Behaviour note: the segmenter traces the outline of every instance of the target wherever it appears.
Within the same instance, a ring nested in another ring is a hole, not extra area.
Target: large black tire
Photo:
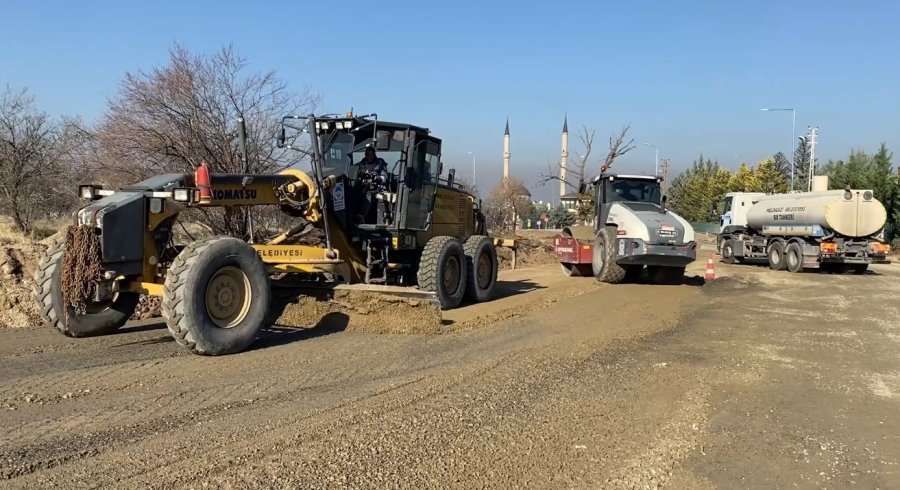
[[[737,260],[734,255],[734,244],[732,239],[728,239],[723,242],[721,249],[722,262],[726,264],[734,264]]]
[[[609,236],[615,237],[615,233],[609,233],[608,228],[602,228],[595,239],[593,250],[593,271],[598,281],[612,284],[616,284],[620,283],[624,280],[626,273],[625,269],[620,266],[615,262],[616,258],[614,238]]]
[[[803,262],[803,254],[801,245],[796,242],[790,242],[786,248],[784,254],[784,260],[786,269],[790,272],[797,273],[804,271]]]
[[[177,342],[195,354],[220,355],[243,351],[255,340],[261,328],[265,326],[271,298],[269,278],[265,266],[254,249],[244,241],[231,237],[217,236],[189,244],[176,258],[166,276],[162,312],[170,332]]]
[[[784,247],[783,243],[779,241],[776,241],[769,245],[767,252],[768,259],[770,268],[773,270],[784,270],[786,266],[784,258]]]
[[[64,334],[73,337],[85,337],[109,334],[124,325],[134,312],[139,301],[139,295],[135,293],[118,293],[113,301],[101,303],[90,303],[86,305],[87,312],[79,315],[70,315],[67,322],[67,313],[72,311],[66,307],[62,297],[61,282],[61,274],[65,244],[65,236],[54,240],[40,260],[35,274],[34,297],[44,321]]]
[[[443,310],[459,307],[466,292],[467,276],[466,258],[463,248],[455,238],[447,236],[437,236],[430,239],[426,244],[422,253],[417,274],[417,281],[420,289],[435,293]]]
[[[648,266],[648,278],[652,283],[666,285],[677,285],[682,283],[684,275],[685,269],[684,267],[674,267],[652,266]]]
[[[468,238],[463,246],[466,261],[467,271],[466,276],[467,280],[465,294],[467,300],[475,302],[484,302],[492,299],[497,282],[498,264],[497,254],[492,240],[488,236],[474,235]]]
[[[851,272],[856,275],[862,275],[866,273],[868,269],[868,264],[851,264],[850,267]]]

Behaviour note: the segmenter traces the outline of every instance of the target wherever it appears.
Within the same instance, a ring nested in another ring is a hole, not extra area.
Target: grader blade
[[[321,327],[332,329],[378,333],[438,333],[443,325],[439,301],[434,293],[407,287],[364,284],[308,284],[276,285],[274,293],[278,315],[276,325],[292,327]]]

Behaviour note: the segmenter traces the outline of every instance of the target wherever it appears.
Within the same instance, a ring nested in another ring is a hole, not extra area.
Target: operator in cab
[[[375,220],[369,215],[373,210],[375,202],[375,195],[382,190],[384,185],[387,181],[387,165],[385,161],[377,156],[375,149],[371,146],[366,146],[364,157],[360,162],[360,189],[363,193],[360,212],[357,220],[361,223],[371,223]]]
[[[365,154],[363,159],[360,163],[363,168],[361,169],[370,174],[375,175],[383,173],[387,171],[387,165],[385,161],[377,156],[374,147],[368,145],[365,149]]]

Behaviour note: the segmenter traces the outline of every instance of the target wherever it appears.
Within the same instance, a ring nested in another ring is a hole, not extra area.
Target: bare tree
[[[291,164],[292,155],[276,147],[274,137],[282,117],[289,114],[309,114],[320,100],[308,91],[293,93],[274,71],[248,72],[249,63],[228,46],[211,55],[193,55],[177,44],[171,49],[168,65],[147,72],[127,73],[116,96],[109,103],[106,120],[97,129],[95,147],[97,157],[95,167],[113,184],[132,182],[163,172],[189,172],[205,162],[213,172],[244,172],[243,159],[239,152],[237,121],[242,116],[246,123],[248,172],[266,173]],[[226,222],[225,231],[239,234],[243,231]],[[220,225],[210,222],[217,230],[223,230]]]
[[[610,169],[616,158],[622,156],[635,148],[634,139],[630,138],[627,142],[625,141],[628,132],[630,128],[630,124],[626,124],[620,131],[609,138],[609,147],[608,152],[602,163],[600,170],[601,174]]]
[[[552,181],[565,183],[566,187],[570,189],[574,192],[579,192],[583,184],[586,184],[589,177],[586,173],[596,131],[592,128],[583,125],[578,131],[576,135],[580,142],[581,149],[573,160],[571,152],[566,165],[565,178],[561,177],[563,165],[562,161],[548,164],[548,171],[540,176],[540,184],[544,184]]]
[[[54,120],[47,114],[36,109],[33,98],[25,89],[13,90],[8,85],[0,97],[0,211],[12,217],[15,228],[28,233],[34,220],[69,207],[74,199],[74,192],[71,184],[72,170],[67,159],[71,149],[71,125],[65,120]]]
[[[229,46],[212,55],[193,55],[177,44],[170,52],[169,65],[149,71],[126,74],[118,95],[110,101],[106,120],[99,129],[98,134],[102,148],[132,168],[130,172],[191,171],[205,161],[213,171],[237,172],[242,170],[242,160],[238,148],[237,118],[243,116],[247,125],[249,171],[254,172],[270,171],[286,162],[284,152],[276,147],[273,139],[282,116],[290,114],[307,114],[316,106],[319,98],[306,91],[301,94],[292,93],[274,71],[245,73],[249,63]]]
[[[516,222],[529,213],[531,204],[529,194],[522,181],[514,177],[510,177],[501,181],[490,193],[485,203],[484,210],[488,228],[494,230],[510,231],[513,235],[516,230]]]

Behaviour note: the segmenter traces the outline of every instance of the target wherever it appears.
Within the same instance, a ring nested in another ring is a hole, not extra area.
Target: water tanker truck
[[[767,263],[774,270],[788,269],[791,273],[817,269],[830,272],[863,274],[872,263],[890,263],[885,259],[890,247],[883,240],[886,211],[870,190],[848,189],[774,194],[734,192],[726,194],[717,243],[719,252],[726,263]]]

